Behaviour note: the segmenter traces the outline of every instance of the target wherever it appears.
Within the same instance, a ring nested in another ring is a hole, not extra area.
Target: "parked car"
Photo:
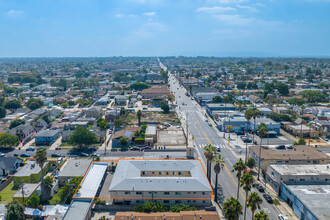
[[[92,156],[96,157],[100,157],[100,154],[96,153],[93,153]]]
[[[16,153],[12,155],[15,157],[18,157],[18,154]]]
[[[263,194],[263,196],[268,203],[273,203],[273,201],[270,195],[266,194]]]
[[[248,137],[242,137],[242,141],[245,143],[251,143],[252,141],[252,139]]]
[[[258,190],[260,192],[264,192],[264,188],[261,184],[257,183],[254,184],[254,185]]]
[[[30,147],[25,150],[27,151],[34,151],[36,149],[34,147]]]
[[[146,146],[141,149],[145,150],[149,150],[153,149],[149,146]]]
[[[19,156],[22,157],[30,157],[32,155],[25,153],[23,153]]]
[[[85,157],[89,157],[89,154],[85,153],[86,152],[82,152],[81,151],[80,156]]]
[[[132,147],[131,146],[130,151],[140,151],[140,148],[138,147]]]
[[[45,147],[38,147],[38,149],[42,149],[47,150],[47,148]]]
[[[279,214],[278,217],[279,220],[289,220],[288,217],[285,216],[281,214]]]
[[[208,125],[211,126],[213,125],[209,122]]]
[[[240,136],[245,134],[244,133],[243,131],[236,131],[236,133],[235,131],[236,135]]]
[[[278,150],[285,150],[285,148],[286,150],[285,145],[277,145],[275,148]]]
[[[284,215],[280,214],[279,213],[278,218],[280,220],[289,220],[289,218]]]
[[[293,146],[292,145],[288,145],[286,148],[291,150],[292,148],[293,150]]]
[[[90,151],[96,151],[98,148],[94,146],[88,149],[92,150]]]
[[[52,157],[61,157],[61,154],[57,153],[55,153],[50,156]]]
[[[216,147],[217,152],[220,152],[221,150],[221,148],[220,147]]]
[[[0,152],[0,157],[4,157],[5,155],[5,154]]]

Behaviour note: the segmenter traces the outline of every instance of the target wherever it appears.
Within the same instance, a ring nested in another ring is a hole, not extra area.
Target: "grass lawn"
[[[1,199],[1,203],[3,204],[7,204],[13,200],[12,198],[13,196],[18,190],[17,188],[13,188],[14,186],[13,180],[9,185],[0,192]]]

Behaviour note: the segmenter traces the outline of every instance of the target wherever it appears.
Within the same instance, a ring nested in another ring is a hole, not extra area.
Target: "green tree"
[[[2,118],[6,117],[6,109],[5,108],[1,106],[0,109],[0,118]]]
[[[289,88],[287,84],[281,83],[277,83],[276,87],[279,92],[282,96],[287,96],[289,93]]]
[[[254,113],[252,109],[247,109],[244,113],[244,115],[247,120],[246,129],[246,134],[248,130],[248,124],[249,124],[252,117],[253,117],[253,113]],[[247,153],[248,146],[247,148],[247,143],[246,143],[245,158],[245,164],[248,156]]]
[[[236,172],[236,177],[238,178],[237,191],[237,200],[239,197],[239,193],[240,181],[243,171],[245,171],[246,167],[246,166],[242,160],[241,159],[233,165],[233,169],[232,172]]]
[[[82,177],[74,177],[65,183],[64,186],[59,189],[56,195],[54,195],[50,202],[51,205],[62,204],[70,204],[70,203],[72,199],[73,195],[79,187],[80,183],[81,183]]]
[[[44,104],[42,100],[41,99],[31,98],[30,98],[27,103],[26,105],[28,105],[26,106],[32,110],[38,109],[39,108],[43,106]]]
[[[121,119],[115,119],[114,122],[114,126],[117,127],[121,127],[123,123]]]
[[[304,138],[301,138],[297,141],[299,142],[294,142],[293,144],[294,146],[299,145],[306,145],[306,142]]]
[[[254,215],[253,220],[269,220],[269,218],[267,214],[263,211],[260,211],[258,212]]]
[[[22,124],[25,124],[25,120],[20,119],[16,119],[12,121],[11,121],[10,125],[10,129],[14,128]]]
[[[161,108],[165,114],[169,113],[169,109],[170,111],[169,106],[166,102],[163,101],[159,104],[161,104]]]
[[[49,118],[48,119],[48,115],[45,115],[41,118],[48,124],[51,122]]]
[[[41,169],[41,194],[42,198],[45,197],[45,193],[44,178],[44,165],[47,160],[47,153],[45,149],[39,148],[37,151],[35,156],[36,162],[40,167]]]
[[[92,132],[87,129],[88,128],[81,127],[77,127],[69,138],[69,143],[76,145],[80,148],[83,146],[90,145],[96,143],[97,141],[96,135]]]
[[[262,139],[268,132],[268,128],[266,124],[264,123],[260,123],[260,126],[259,124],[257,128],[258,130],[258,134],[260,138],[259,154],[260,156],[261,154]],[[260,171],[261,159],[259,156],[258,167],[258,179],[259,181]]]
[[[247,205],[250,209],[252,213],[252,219],[254,216],[254,214],[257,208],[260,209],[260,204],[262,203],[262,199],[259,196],[257,192],[252,192],[247,198]]]
[[[140,91],[144,89],[148,89],[149,88],[149,84],[141,82],[136,82],[138,83],[134,83],[130,85],[130,88],[135,90]]]
[[[220,154],[216,154],[213,159],[214,164],[215,163],[214,167],[214,171],[216,175],[215,188],[214,201],[217,202],[217,198],[218,192],[217,193],[218,187],[218,175],[223,168],[224,164],[224,162],[223,158]]]
[[[292,105],[296,105],[301,106],[305,104],[306,103],[304,99],[294,97],[294,98],[289,99],[288,103]]]
[[[249,158],[246,163],[247,167],[250,167],[248,168],[253,169],[255,167],[256,163],[256,162],[253,158]]]
[[[15,110],[16,109],[21,107],[21,102],[17,99],[10,99],[12,100],[7,100],[5,103],[4,107],[7,109]]]
[[[242,175],[240,182],[240,185],[242,185],[244,190],[246,194],[246,198],[248,197],[248,193],[250,192],[253,185],[254,180],[252,175],[246,172]],[[246,214],[247,200],[245,200],[244,216],[244,220],[246,219]]]
[[[138,205],[134,207],[134,211],[137,212],[142,212],[146,213],[155,212],[164,212],[168,211],[167,207],[164,206],[164,205],[150,200],[143,204]]]
[[[223,208],[224,216],[229,220],[238,220],[240,215],[242,214],[242,206],[238,200],[232,197],[229,197],[223,204]]]
[[[19,141],[18,140],[18,136],[10,134],[11,133],[2,133],[4,134],[0,134],[0,145],[1,147],[5,147],[6,148],[8,146],[17,146]]]
[[[254,145],[254,140],[256,129],[255,124],[256,126],[256,118],[257,118],[263,115],[263,113],[259,110],[255,108],[251,111],[253,111],[252,116],[252,117],[254,120],[253,135],[253,143]]]
[[[123,107],[121,107],[120,111],[120,115],[124,115],[125,113],[125,108]]]
[[[45,177],[44,181],[44,185],[47,197],[47,198],[51,195],[51,191],[53,186],[53,178],[52,176],[48,176],[46,177]]]
[[[220,96],[216,96],[212,98],[212,103],[221,103],[222,101],[222,100]]]
[[[37,208],[40,204],[40,200],[39,196],[38,196],[35,194],[34,194],[28,199],[27,204],[27,206],[31,208]]]
[[[121,137],[118,142],[122,147],[123,150],[126,149],[126,148],[128,144],[128,139],[125,137]]]
[[[326,97],[327,99],[326,95],[318,91],[310,90],[306,90],[302,92],[301,93],[301,94],[305,99],[306,97],[309,103],[321,102],[323,102],[321,101],[326,102]]]
[[[20,203],[17,201],[12,201],[6,205],[7,211],[6,216],[5,214],[5,219],[8,220],[23,220],[24,218],[24,206]]]
[[[138,124],[140,127],[141,123],[142,111],[140,110],[137,111]]]
[[[210,182],[211,178],[211,167],[212,161],[216,152],[216,148],[210,144],[204,147],[204,155],[207,160],[207,176]]]
[[[99,122],[98,124],[102,129],[106,129],[104,128],[108,127],[108,124],[104,121],[103,120]]]
[[[237,85],[237,89],[239,89],[244,90],[246,87],[246,82],[238,82]]]
[[[228,95],[224,97],[223,100],[224,103],[234,103],[234,98],[232,96]]]

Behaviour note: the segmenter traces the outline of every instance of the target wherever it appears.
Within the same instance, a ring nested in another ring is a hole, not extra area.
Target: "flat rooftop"
[[[91,199],[74,199],[71,203],[65,215],[64,214],[63,220],[75,220],[86,219],[86,217],[92,204],[91,205],[92,201]]]
[[[311,212],[320,220],[329,220],[330,218],[330,208],[329,210],[330,204],[330,185],[287,185],[286,187],[308,208],[310,212]]]
[[[92,161],[93,160],[85,159],[70,159],[66,164],[64,168],[60,171],[59,176],[60,177],[69,177],[84,176],[84,175],[86,172]]]
[[[25,162],[27,163],[13,176],[21,177],[24,176],[30,176],[32,174],[38,174],[41,170],[40,166],[35,162],[37,161],[31,161],[29,160]],[[47,160],[44,164],[44,168],[48,163],[48,162]]]
[[[109,163],[103,162],[93,162],[81,183],[80,187],[81,187],[75,195],[75,197],[91,198],[96,196],[96,194],[100,186],[100,184],[103,178],[107,168],[108,164]]]
[[[109,188],[109,191],[133,191],[131,190],[140,191],[194,191],[198,192],[205,191],[212,191],[202,166],[199,160],[120,160],[117,165],[116,170]],[[177,174],[173,176],[169,175],[155,175],[151,176],[147,175],[143,175],[144,172],[149,173],[149,171],[157,173],[175,172],[177,173],[181,172],[182,176]],[[189,173],[189,175],[184,175],[185,173]]]
[[[330,177],[330,166],[327,164],[320,164],[296,165],[276,164],[272,164],[274,165],[268,165],[282,175],[304,175],[308,176],[313,175],[329,175]]]
[[[24,197],[27,198],[32,195],[34,191],[35,191],[40,187],[40,183],[25,183],[23,186]],[[22,196],[22,186],[14,195],[13,197],[16,197],[21,198]]]

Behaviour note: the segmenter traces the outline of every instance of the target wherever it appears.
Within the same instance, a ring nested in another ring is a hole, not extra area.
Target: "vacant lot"
[[[164,114],[160,112],[142,112],[141,122],[142,124],[147,123],[153,123],[157,122],[162,123],[166,122],[172,124],[179,124],[179,121],[177,117],[175,112],[171,112],[167,114]],[[122,116],[122,120],[123,120],[125,124],[130,125],[137,125],[138,123],[137,113],[135,112],[129,112]]]

